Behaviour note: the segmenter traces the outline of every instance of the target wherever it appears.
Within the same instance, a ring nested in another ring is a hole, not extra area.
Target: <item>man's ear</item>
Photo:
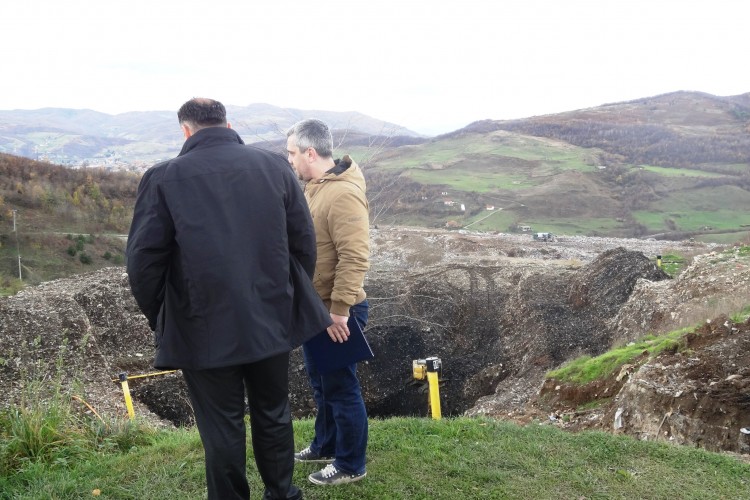
[[[189,127],[185,124],[181,124],[181,127],[183,131],[184,136],[186,140],[190,138],[192,134],[192,133]]]
[[[227,122],[227,128],[231,129],[232,127],[231,128],[231,123],[229,122]]]
[[[309,162],[311,162],[315,161],[318,157],[317,151],[312,147],[310,147],[305,151],[305,155],[307,156]]]

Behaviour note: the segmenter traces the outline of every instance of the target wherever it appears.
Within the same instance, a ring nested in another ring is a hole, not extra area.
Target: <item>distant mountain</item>
[[[475,122],[460,130],[446,135],[451,136],[464,133],[504,130],[540,137],[553,138],[586,148],[599,148],[629,163],[678,167],[694,167],[718,163],[733,164],[750,164],[750,93],[727,97],[714,96],[706,93],[681,91],[626,102],[614,103],[586,109],[516,120],[500,121],[487,120]]]
[[[149,164],[158,159],[174,156],[179,150],[184,140],[178,126],[175,111],[132,112],[113,115],[87,110],[45,108],[36,110],[18,110],[0,111],[0,152],[67,165],[76,165],[84,162],[101,165],[123,162],[131,163],[141,161]],[[335,112],[319,110],[305,110],[282,108],[266,104],[252,104],[248,106],[227,105],[228,117],[234,129],[249,143],[279,140],[290,126],[301,119],[315,117],[324,120],[333,128],[366,135],[402,136],[416,138],[419,134],[403,127],[356,112]]]

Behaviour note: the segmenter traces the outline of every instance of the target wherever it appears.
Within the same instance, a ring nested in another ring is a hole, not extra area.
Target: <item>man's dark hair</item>
[[[224,106],[221,102],[212,99],[204,98],[193,98],[182,105],[178,112],[178,120],[181,125],[186,124],[195,130],[207,127],[220,126],[226,126],[227,122],[226,115],[226,110]]]
[[[294,135],[296,139],[296,144],[300,151],[305,151],[310,147],[314,148],[319,155],[324,158],[330,158],[333,154],[333,144],[332,135],[327,125],[320,120],[314,119],[307,119],[297,123],[287,131],[287,137]]]

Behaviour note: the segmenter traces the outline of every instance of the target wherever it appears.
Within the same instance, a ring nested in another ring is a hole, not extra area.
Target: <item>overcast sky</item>
[[[478,119],[510,119],[571,110],[681,90],[695,90],[723,96],[750,92],[750,39],[747,34],[747,0],[329,0],[307,1],[271,0],[178,0],[4,0],[0,9],[0,109],[85,108],[108,113],[176,109],[192,96],[208,96],[236,106],[258,103],[312,110],[357,111],[428,134],[452,131]]]

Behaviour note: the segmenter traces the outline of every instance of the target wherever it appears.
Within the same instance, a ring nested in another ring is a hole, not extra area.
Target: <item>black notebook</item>
[[[333,341],[325,330],[305,343],[319,373],[325,373],[339,369],[354,363],[374,358],[374,355],[359,324],[354,317],[350,316],[347,324],[350,334],[348,340],[342,343]]]

